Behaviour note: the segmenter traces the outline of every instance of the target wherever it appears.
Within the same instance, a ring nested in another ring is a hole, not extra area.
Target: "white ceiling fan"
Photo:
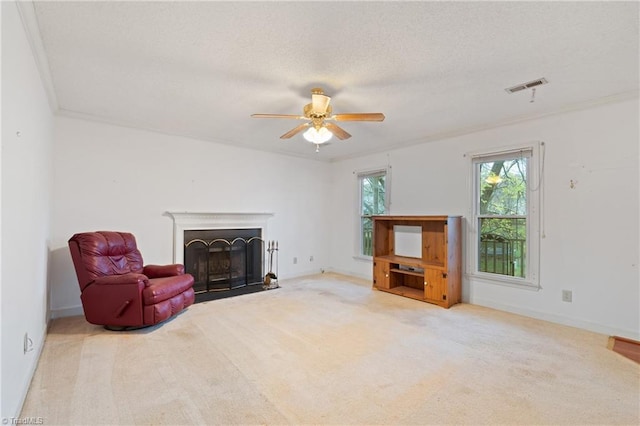
[[[319,145],[326,142],[334,135],[341,140],[349,139],[352,136],[333,121],[373,121],[382,122],[385,118],[383,113],[352,113],[332,114],[332,107],[330,106],[331,98],[325,94],[321,88],[313,88],[311,91],[311,102],[303,107],[303,115],[275,114],[254,114],[250,117],[257,118],[277,118],[307,120],[306,122],[299,125],[281,136],[280,139],[288,139],[305,130],[304,137],[307,141],[316,144],[316,151],[319,151]]]

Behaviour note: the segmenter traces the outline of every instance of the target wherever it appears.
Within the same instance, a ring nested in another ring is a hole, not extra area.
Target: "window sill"
[[[359,261],[364,261],[371,262],[373,261],[373,257],[371,256],[359,255],[355,255],[354,254],[353,259]]]
[[[479,281],[483,283],[492,284],[533,291],[539,291],[541,288],[538,282],[533,280],[528,280],[506,277],[508,276],[501,276],[494,274],[476,273],[465,273],[467,279],[472,280]]]

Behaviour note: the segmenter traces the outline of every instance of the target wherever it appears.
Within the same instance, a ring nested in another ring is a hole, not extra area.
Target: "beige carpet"
[[[197,304],[166,324],[134,332],[112,332],[85,322],[82,316],[53,320],[21,417],[43,417],[44,424],[78,425],[101,424],[139,425],[228,424],[421,424],[638,424],[640,417],[640,365],[607,349],[607,336],[466,304],[456,305],[450,310],[370,289],[369,283],[335,275],[328,274],[281,282],[281,289]]]

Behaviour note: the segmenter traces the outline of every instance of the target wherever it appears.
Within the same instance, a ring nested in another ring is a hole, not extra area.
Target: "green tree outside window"
[[[360,208],[361,230],[361,254],[367,256],[373,256],[373,222],[370,216],[377,215],[381,215],[386,213],[386,172],[378,172],[376,173],[359,175],[360,185]]]
[[[478,171],[477,175],[478,193],[478,226],[479,230],[478,253],[478,271],[512,276],[526,278],[527,242],[527,220],[528,216],[527,189],[527,172],[529,161],[527,156],[522,157],[482,162],[477,163]]]

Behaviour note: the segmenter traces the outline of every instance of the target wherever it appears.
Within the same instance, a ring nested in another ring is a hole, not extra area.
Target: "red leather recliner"
[[[179,264],[165,265],[143,265],[143,260],[132,233],[99,231],[75,234],[68,242],[81,291],[81,298],[86,320],[92,324],[103,325],[109,328],[133,328],[153,325],[164,321],[193,304],[195,296],[193,288],[194,280],[193,276],[184,272],[184,266]]]

